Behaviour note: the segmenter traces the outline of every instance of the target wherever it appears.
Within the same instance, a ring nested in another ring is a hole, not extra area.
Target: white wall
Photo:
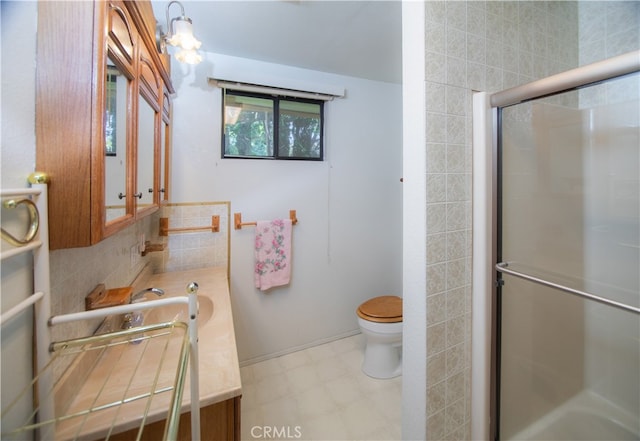
[[[253,287],[253,227],[231,231],[231,290],[240,361],[261,359],[358,331],[355,308],[369,297],[386,294],[401,294],[402,242],[402,107],[401,86],[209,53],[201,64],[195,67],[173,64],[172,78],[177,90],[174,105],[171,203],[230,200],[232,213],[241,211],[244,221],[287,217],[290,209],[297,209],[298,225],[294,226],[292,276],[291,284],[262,293]],[[328,102],[325,107],[325,162],[221,159],[221,90],[208,84],[207,78],[223,71],[249,72],[291,81],[345,87],[347,97]]]
[[[427,188],[426,181],[427,162],[426,158],[425,57],[425,7],[423,2],[413,2],[405,1],[402,8],[403,74],[403,169],[405,180],[403,198],[403,308],[403,373],[402,406],[402,439],[427,439],[426,426],[427,405],[426,400],[427,378],[426,374],[427,346],[427,306],[425,293],[427,287],[426,260],[426,192]]]
[[[1,4],[2,56],[1,72],[2,86],[2,117],[1,124],[2,154],[1,183],[3,188],[14,187],[27,187],[27,177],[35,169],[35,59],[37,12],[37,4],[33,2],[2,2]]]
[[[2,60],[1,73],[2,83],[1,98],[1,185],[2,189],[27,187],[27,176],[35,170],[35,56],[37,13],[37,2],[3,2],[1,4],[1,46]],[[31,380],[31,363],[32,335],[30,314],[26,314],[2,329],[1,349],[2,409]],[[4,312],[32,293],[31,258],[27,254],[1,262],[2,271],[0,291],[2,295],[1,308]],[[2,210],[3,227],[11,231],[21,231],[23,225],[10,222],[10,214]],[[24,413],[29,411],[29,402],[20,407]],[[4,430],[15,422],[3,420]]]

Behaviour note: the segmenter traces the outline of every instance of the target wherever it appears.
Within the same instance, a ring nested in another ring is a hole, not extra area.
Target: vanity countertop
[[[186,295],[186,285],[193,281],[198,283],[199,287],[198,294],[210,297],[213,301],[213,315],[204,325],[200,326],[198,331],[199,343],[199,375],[200,399],[201,407],[241,395],[241,383],[233,320],[226,268],[219,267],[154,274],[148,282],[149,286],[160,287],[166,291],[168,296],[174,293],[182,293],[176,295]],[[188,382],[185,386],[185,401],[189,403]]]
[[[200,269],[156,274],[147,274],[139,277],[134,283],[134,292],[140,288],[156,287],[163,289],[166,297],[186,295],[186,285],[195,281],[199,286],[198,295],[209,297],[213,302],[213,313],[207,321],[198,326],[199,372],[199,391],[201,408],[242,395],[241,381],[226,268],[220,266]],[[100,361],[86,381],[72,403],[71,409],[82,401],[90,401],[98,388],[104,388],[102,379],[105,375],[101,370],[108,370],[112,360],[108,359]],[[126,403],[120,411],[113,428],[115,433],[138,427],[144,413],[143,402],[136,407]],[[110,417],[104,422],[98,413],[83,424],[81,439],[87,437],[91,438],[105,436],[114,420]],[[169,401],[167,397],[160,396],[151,400],[145,424],[163,420],[166,416]],[[63,423],[57,426],[56,439],[64,439],[77,429],[77,424]],[[181,412],[186,412],[190,410],[189,374],[185,382]],[[147,375],[134,375],[131,383],[152,381],[153,374]],[[136,351],[139,345],[124,345],[124,351]],[[118,386],[112,386],[116,397]],[[122,383],[130,380],[123,378]]]

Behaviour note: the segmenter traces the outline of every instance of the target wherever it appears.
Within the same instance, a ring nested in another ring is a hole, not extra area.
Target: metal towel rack
[[[249,222],[242,222],[242,213],[234,213],[234,227],[236,230],[240,229],[244,226],[257,226],[257,221]],[[293,225],[297,225],[298,221],[296,214],[296,210],[289,210],[289,217]]]
[[[66,355],[67,349],[72,350],[70,355],[82,353],[88,348],[108,348],[118,344],[118,339],[124,339],[125,343],[135,334],[137,339],[151,339],[157,335],[152,332],[159,331],[158,336],[169,335],[172,329],[182,329],[185,334],[183,340],[175,381],[172,387],[166,387],[130,398],[113,401],[109,406],[118,406],[166,392],[172,392],[164,439],[176,439],[179,422],[182,392],[185,381],[185,371],[188,364],[190,369],[191,409],[191,425],[192,439],[199,439],[200,429],[197,329],[197,284],[193,283],[187,287],[188,296],[174,297],[98,310],[51,316],[47,185],[49,178],[45,173],[33,173],[29,178],[32,188],[25,188],[0,190],[0,197],[26,197],[31,199],[11,200],[3,204],[7,208],[12,209],[24,204],[29,212],[29,229],[24,239],[17,239],[2,229],[2,238],[7,240],[14,247],[0,252],[0,259],[4,260],[33,250],[33,294],[0,315],[0,325],[4,325],[29,308],[34,307],[35,351],[35,372],[33,381],[25,388],[20,396],[30,395],[34,386],[37,394],[34,400],[38,404],[22,427],[7,429],[20,436],[35,432],[36,439],[54,439],[59,423],[63,426],[73,417],[80,417],[104,410],[107,406],[90,407],[74,415],[56,416],[56,405],[53,392],[55,388],[52,367],[52,358]],[[184,304],[188,306],[189,324],[171,322],[132,328],[128,330],[51,343],[50,326],[64,323],[145,309],[167,304]],[[12,397],[12,402],[2,412],[2,418],[19,401],[19,397]],[[145,417],[139,430],[141,435]],[[74,427],[75,436],[79,436]]]
[[[49,261],[48,216],[47,184],[50,180],[46,174],[35,172],[28,177],[32,187],[28,188],[0,190],[0,197],[6,197],[25,196],[30,198],[27,207],[30,213],[30,224],[28,233],[23,240],[18,240],[18,244],[12,243],[11,238],[7,241],[16,247],[2,251],[0,257],[2,261],[33,250],[33,294],[0,316],[0,325],[4,324],[32,306],[34,307],[34,318],[36,333],[36,342],[35,365],[38,371],[44,370],[49,361],[49,349],[50,337],[47,331],[50,312],[50,284]],[[53,399],[47,393],[51,386],[51,376],[45,375],[40,379],[37,398],[40,406],[39,416],[40,420],[53,418],[54,408]],[[1,238],[6,239],[4,230]]]
[[[9,199],[2,202],[3,206],[8,209],[14,209],[22,205],[23,205],[27,208],[29,215],[29,224],[27,232],[25,235],[24,239],[17,239],[3,228],[0,228],[0,234],[3,239],[12,245],[17,247],[26,245],[34,240],[39,229],[39,212],[35,203],[30,199],[23,199],[19,200]]]

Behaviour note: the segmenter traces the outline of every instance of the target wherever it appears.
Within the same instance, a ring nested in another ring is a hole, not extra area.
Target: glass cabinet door
[[[140,94],[138,108],[138,129],[137,152],[137,170],[136,201],[136,210],[140,211],[153,206],[155,201],[154,194],[154,174],[155,168],[154,163],[156,139],[155,140],[156,130],[157,112],[142,94]]]
[[[129,111],[128,104],[131,87],[131,81],[127,76],[109,57],[106,68],[105,89],[104,136],[105,185],[104,198],[106,224],[112,222],[127,215],[127,178],[129,161],[128,154],[128,117]]]
[[[165,89],[163,94],[162,109],[162,116],[160,150],[159,158],[160,160],[159,169],[160,177],[159,190],[160,194],[159,197],[160,203],[168,202],[169,198],[169,182],[171,146],[171,98],[168,91]]]

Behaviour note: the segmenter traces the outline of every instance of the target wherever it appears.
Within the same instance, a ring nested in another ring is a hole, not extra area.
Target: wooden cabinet
[[[241,439],[240,426],[241,411],[240,404],[241,398],[237,397],[207,406],[200,409],[201,429],[201,437],[196,437],[196,439],[221,441],[238,441]],[[164,432],[165,420],[146,425],[142,434],[141,441],[153,441],[161,439]],[[181,413],[177,440],[182,441],[191,441],[190,412]],[[128,431],[112,435],[109,440],[116,441],[132,441],[137,439],[138,431],[136,428]]]
[[[170,96],[174,91],[170,78],[168,57],[157,52],[155,38],[155,19],[149,1],[111,1],[86,2],[38,2],[36,129],[36,169],[48,172],[52,178],[49,193],[50,249],[91,246],[157,210],[168,194],[168,182],[171,109]]]

